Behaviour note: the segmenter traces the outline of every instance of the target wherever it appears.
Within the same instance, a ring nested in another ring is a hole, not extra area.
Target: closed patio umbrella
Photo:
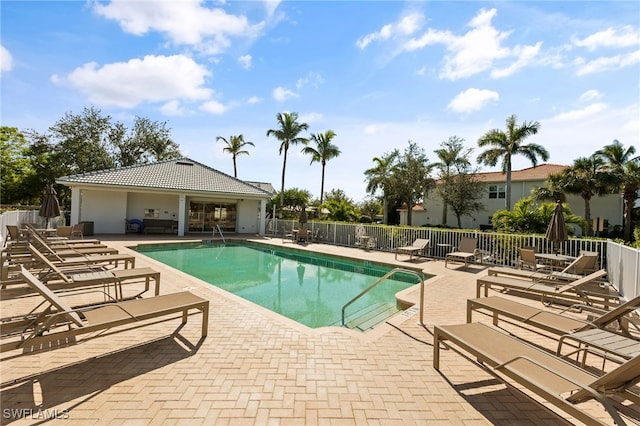
[[[565,222],[563,212],[564,210],[560,201],[557,201],[551,220],[547,228],[546,232],[546,236],[547,240],[551,241],[554,247],[554,252],[556,247],[568,240],[568,233]]]
[[[47,219],[46,226],[48,229],[49,225],[49,219],[60,216],[61,213],[56,191],[51,184],[49,187],[39,211],[39,216],[43,217]]]
[[[306,210],[306,206],[303,206],[300,214],[299,221],[300,225],[303,226],[307,223],[307,217]]]

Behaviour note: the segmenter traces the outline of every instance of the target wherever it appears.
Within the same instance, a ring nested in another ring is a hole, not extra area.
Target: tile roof
[[[550,164],[545,163],[537,166],[519,170],[512,170],[511,181],[545,181],[549,175],[559,173],[569,166],[564,165]],[[479,181],[486,182],[505,182],[506,178],[504,174],[500,171],[498,172],[492,172],[478,173],[477,176]]]
[[[183,191],[209,193],[235,194],[248,196],[271,197],[271,193],[260,187],[257,183],[245,182],[188,158],[181,158],[154,163],[130,166],[62,177],[56,179],[57,183],[68,185],[81,184],[117,187],[163,189],[170,191]]]

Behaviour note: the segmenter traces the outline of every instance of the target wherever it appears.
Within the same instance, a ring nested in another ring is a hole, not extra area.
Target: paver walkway
[[[2,424],[33,424],[56,415],[61,423],[108,424],[310,425],[509,424],[568,424],[572,422],[496,379],[452,350],[442,350],[442,375],[432,368],[432,324],[465,323],[466,298],[475,297],[475,279],[485,271],[477,264],[465,270],[456,265],[445,270],[443,261],[414,260],[411,264],[437,276],[425,285],[425,327],[418,324],[418,309],[412,308],[366,334],[339,328],[310,329],[137,254],[136,268],[148,266],[161,271],[161,294],[187,289],[211,300],[208,338],[198,342],[200,327],[197,316],[177,332],[178,320],[118,333],[49,351],[25,355],[14,352],[2,355],[0,364]],[[406,265],[401,255],[396,263],[393,254],[317,244],[299,248]],[[123,236],[97,236],[111,246],[136,255],[126,247],[143,241],[127,241]],[[17,305],[2,300],[3,316]],[[607,416],[594,404],[593,412],[606,420]],[[268,243],[282,244],[281,239],[260,239]],[[411,297],[419,299],[417,289]]]

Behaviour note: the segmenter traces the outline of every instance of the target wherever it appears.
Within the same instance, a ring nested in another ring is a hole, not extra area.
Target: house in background
[[[156,220],[160,223],[174,223],[174,232],[181,236],[187,233],[200,233],[211,232],[218,227],[225,232],[265,235],[266,204],[272,197],[274,192],[271,184],[258,182],[245,182],[187,158],[92,172],[58,178],[56,182],[71,188],[71,223],[92,222],[95,233],[112,234],[125,234],[127,221]]]
[[[505,208],[505,200],[506,176],[501,172],[477,173],[478,180],[485,183],[484,196],[479,201],[484,204],[485,208],[471,217],[465,215],[461,219],[463,228],[480,229],[491,229],[491,216],[497,211]],[[547,178],[550,174],[557,174],[569,166],[550,164],[542,164],[535,167],[512,171],[511,197],[513,206],[519,199],[531,196],[533,188],[544,186]],[[622,197],[618,194],[609,194],[602,196],[594,196],[590,201],[591,219],[599,219],[602,231],[617,225],[622,226],[623,210]],[[440,225],[442,221],[443,202],[435,190],[429,192],[423,203],[413,207],[412,216],[412,226],[429,225]],[[584,217],[584,199],[578,195],[567,194],[567,202],[573,214]],[[448,207],[447,225],[457,227],[457,218]],[[400,210],[400,218],[401,224],[407,224],[407,213],[406,208]],[[581,228],[573,226],[575,235],[581,235]]]

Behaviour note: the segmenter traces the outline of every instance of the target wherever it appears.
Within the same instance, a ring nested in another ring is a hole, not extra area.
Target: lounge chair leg
[[[434,330],[433,345],[433,365],[434,369],[439,370],[439,366],[440,342],[440,335],[438,331],[437,326]]]
[[[203,337],[207,336],[208,332],[208,328],[209,308],[209,303],[208,301],[203,305],[202,310],[202,315],[203,317],[202,322],[203,320],[202,327],[202,337]]]

